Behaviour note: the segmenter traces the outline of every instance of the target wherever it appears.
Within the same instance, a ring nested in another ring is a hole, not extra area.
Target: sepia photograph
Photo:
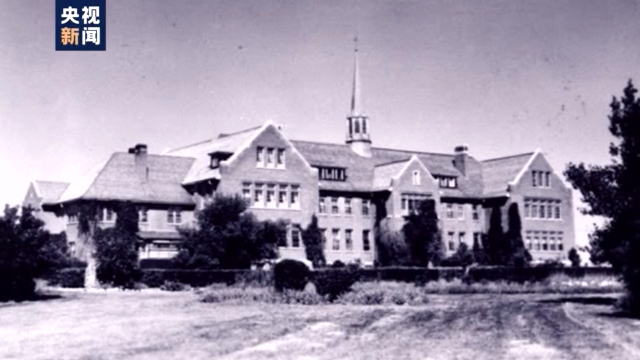
[[[282,359],[561,360],[640,359],[640,0],[0,0],[0,238],[0,360]]]

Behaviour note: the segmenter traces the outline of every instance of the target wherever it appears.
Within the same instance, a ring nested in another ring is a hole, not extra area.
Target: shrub
[[[151,288],[158,288],[165,283],[165,272],[160,270],[143,270],[143,274],[140,282]]]
[[[383,304],[385,296],[383,290],[377,289],[364,289],[360,290],[356,290],[345,293],[337,299],[337,302],[344,304],[367,305],[378,305]]]
[[[346,267],[346,264],[340,260],[336,260],[332,263],[331,267],[334,268],[342,268]]]
[[[183,291],[188,289],[189,287],[179,282],[171,281],[167,281],[162,285],[161,284],[160,289],[166,291]]]
[[[310,277],[310,270],[305,264],[299,261],[290,259],[284,259],[276,264],[274,267],[274,285],[276,290],[280,292],[284,290],[298,290],[300,291],[304,289]]]
[[[49,282],[52,285],[57,285],[64,288],[83,288],[84,284],[85,268],[67,268],[59,270],[51,279]]]
[[[349,291],[351,287],[359,278],[359,272],[346,268],[335,268],[333,269],[319,270],[315,272],[313,281],[319,294],[327,297],[329,301],[333,301],[343,294]]]

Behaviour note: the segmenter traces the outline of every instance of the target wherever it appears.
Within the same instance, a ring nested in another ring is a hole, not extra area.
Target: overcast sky
[[[359,36],[361,76],[365,109],[371,119],[373,146],[451,153],[455,145],[467,143],[474,158],[483,159],[541,149],[559,174],[568,162],[608,163],[608,106],[613,95],[619,95],[630,77],[640,84],[640,2],[635,0],[431,1],[317,1],[107,0],[107,52],[54,52],[54,0],[0,0],[0,171],[2,175],[0,203],[19,204],[31,179],[71,180],[100,161],[139,142],[147,143],[151,153],[264,123],[268,118],[283,125],[288,138],[340,143],[344,140],[345,116],[348,112],[353,63],[353,37]],[[585,243],[590,220],[581,217],[576,221],[579,242]]]

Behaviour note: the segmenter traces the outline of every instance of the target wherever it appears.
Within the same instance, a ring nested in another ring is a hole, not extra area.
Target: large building
[[[574,231],[571,189],[567,188],[540,151],[480,161],[470,155],[467,146],[456,146],[452,154],[442,154],[373,147],[370,133],[371,121],[363,111],[356,50],[355,67],[350,112],[346,120],[346,142],[336,144],[291,140],[272,122],[231,134],[221,134],[216,137],[159,154],[148,153],[146,145],[139,144],[125,152],[115,152],[109,159],[70,184],[61,183],[44,187],[42,182],[33,182],[24,203],[37,199],[37,207],[65,213],[66,232],[72,248],[77,245],[77,219],[72,210],[76,204],[93,199],[103,204],[102,224],[107,227],[115,221],[113,206],[117,201],[129,200],[138,205],[141,231],[138,235],[145,244],[140,250],[141,258],[172,257],[176,252],[176,243],[180,238],[176,229],[193,221],[195,212],[201,209],[216,193],[238,193],[249,201],[251,211],[260,219],[286,219],[291,224],[287,243],[280,247],[280,257],[305,258],[301,232],[315,213],[326,240],[325,255],[329,263],[338,260],[346,262],[358,260],[371,265],[375,259],[374,229],[384,222],[391,230],[399,230],[408,215],[422,199],[434,199],[437,205],[445,249],[451,255],[462,242],[471,245],[487,231],[491,210],[501,208],[506,229],[507,207],[516,202],[522,216],[522,238],[535,260],[562,259],[574,244]]]

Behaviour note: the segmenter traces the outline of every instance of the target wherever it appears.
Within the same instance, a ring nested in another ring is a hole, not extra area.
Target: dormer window
[[[209,154],[210,158],[210,168],[213,169],[217,168],[220,166],[220,162],[225,160],[229,158],[232,154],[231,153],[221,152],[217,151]]]
[[[346,181],[346,169],[342,168],[330,167],[320,167],[318,172],[320,180],[339,181]]]
[[[457,188],[457,181],[456,177],[450,176],[436,176],[437,181],[438,180],[440,189],[441,188]]]
[[[550,187],[550,177],[551,173],[547,171],[539,171],[533,170],[531,171],[532,187],[543,187],[547,188]]]

